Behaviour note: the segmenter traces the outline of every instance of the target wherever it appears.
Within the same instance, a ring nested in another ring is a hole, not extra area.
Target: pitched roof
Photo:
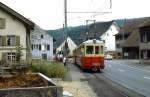
[[[109,29],[110,26],[112,25],[113,21],[108,21],[110,22],[98,22],[95,24],[96,26],[96,30],[94,27],[94,24],[89,25],[89,29],[88,33],[89,32],[88,36],[90,36],[88,38],[94,38],[94,34],[96,33],[93,32],[96,32],[97,37],[98,35],[97,39],[98,38]],[[85,26],[81,26],[80,29],[82,29],[83,32],[79,33],[77,33],[81,31],[80,30],[74,33],[69,33],[68,36],[74,41],[76,45],[79,45],[83,42],[87,40],[87,33],[86,34],[87,30]],[[63,35],[57,38],[55,43],[54,44],[55,47],[58,47],[63,41]]]
[[[100,36],[106,32],[110,27],[112,25],[113,21],[108,21],[110,22],[98,22],[94,24],[91,24],[89,27],[89,36],[92,38],[94,38],[94,34],[96,34],[96,36]]]
[[[135,47],[139,46],[139,39],[140,35],[139,34],[139,30],[137,29],[135,30],[131,33],[131,34],[127,39],[127,40],[122,43],[121,46],[124,47]]]
[[[56,41],[55,43],[54,41],[54,48],[56,48],[60,46],[64,41],[64,38],[60,36]]]
[[[141,27],[150,26],[150,19],[146,21],[140,25],[139,24],[140,29]]]
[[[71,36],[70,36],[74,42],[78,45],[80,45],[80,44],[88,39],[96,39],[94,38],[99,39],[101,35],[107,31],[110,27],[112,25],[113,21],[110,21],[106,22],[97,22],[94,24],[89,25],[89,29],[85,29],[86,31],[85,31],[79,34],[81,35],[78,36],[81,36],[75,39]],[[95,37],[96,36],[95,38],[94,36],[95,32],[96,33]],[[87,30],[88,30],[88,34],[87,34]]]
[[[6,12],[7,13],[20,21],[28,27],[32,29],[34,28],[34,23],[20,14],[15,11],[9,7],[4,4],[0,2],[0,9]]]
[[[150,17],[146,17],[142,18],[130,19],[126,20],[126,22],[119,32],[120,33],[116,34],[116,36],[119,35],[123,34],[122,33],[126,34],[130,34],[128,38],[120,45],[123,47],[135,47],[139,46],[139,38],[140,40],[139,29],[140,25],[147,25],[147,23],[150,23],[149,20],[150,22]]]
[[[31,33],[41,33],[46,34],[47,32],[43,29],[37,25],[34,26],[34,31]]]
[[[136,29],[140,27],[138,26],[142,24],[146,21],[149,21],[150,19],[150,17],[146,17],[142,18],[130,19],[127,19],[124,25],[120,30],[118,34],[115,35],[121,35],[122,33],[126,34],[131,33]]]

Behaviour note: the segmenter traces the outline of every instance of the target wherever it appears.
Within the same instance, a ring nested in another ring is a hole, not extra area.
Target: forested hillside
[[[72,38],[72,39],[76,41],[80,40],[79,37],[81,36],[81,32],[82,34],[86,32],[87,32],[86,26],[79,26],[75,27],[68,27],[68,29],[67,30],[62,28],[54,30],[47,30],[48,33],[52,36],[54,36],[52,37],[56,40],[58,40],[63,37],[63,33],[64,35],[66,31],[67,33],[67,35]]]

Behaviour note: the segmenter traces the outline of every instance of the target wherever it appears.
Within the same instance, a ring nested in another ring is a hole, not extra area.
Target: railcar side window
[[[92,46],[86,46],[86,54],[94,54],[94,47]]]
[[[84,46],[82,46],[81,49],[81,54],[84,55]]]
[[[95,46],[95,54],[100,54],[100,47],[99,46]]]

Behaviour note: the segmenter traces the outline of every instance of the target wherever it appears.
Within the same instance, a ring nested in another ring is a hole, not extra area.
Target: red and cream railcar
[[[95,71],[99,70],[104,69],[105,65],[104,64],[104,41],[94,39],[92,40],[88,40],[82,43],[79,47],[74,50],[74,57],[75,55],[74,59],[75,57],[74,61],[75,59],[75,64],[79,65],[82,69],[92,69],[90,70]]]

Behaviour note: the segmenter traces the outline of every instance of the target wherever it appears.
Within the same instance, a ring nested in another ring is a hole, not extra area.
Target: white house
[[[90,25],[89,37],[100,38],[100,39],[105,41],[105,46],[106,52],[110,52],[115,51],[115,36],[113,36],[119,32],[119,28],[115,22],[111,21],[108,22],[98,22],[95,24]]]
[[[31,58],[31,52],[30,35],[31,29],[32,31],[34,27],[34,23],[18,13],[12,9],[0,2],[0,60],[2,60],[4,59],[8,61],[16,61],[16,46],[22,46],[22,51],[23,53],[22,60],[28,60],[28,62]]]
[[[34,31],[31,33],[31,37],[32,51],[32,58],[35,59],[39,59],[52,60],[53,58],[53,37],[52,37],[45,31],[38,26],[37,25],[34,27]]]
[[[73,40],[72,40],[68,35],[67,40],[69,51],[69,55],[72,56],[73,55],[73,51],[77,46]],[[62,51],[64,47],[65,43],[65,42],[64,40],[56,50],[56,52]]]

